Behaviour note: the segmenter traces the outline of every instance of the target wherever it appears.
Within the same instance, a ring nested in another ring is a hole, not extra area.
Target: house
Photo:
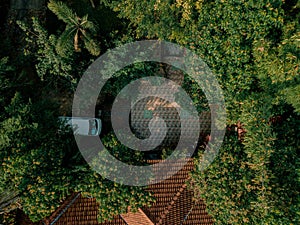
[[[100,223],[97,222],[98,206],[95,199],[82,197],[80,193],[74,193],[66,199],[62,205],[50,216],[37,224],[50,225],[209,225],[213,224],[213,219],[207,213],[205,204],[203,200],[194,198],[193,191],[188,188],[189,174],[194,168],[193,160],[190,158],[177,163],[176,166],[171,167],[179,171],[169,178],[158,183],[152,184],[147,187],[148,191],[152,192],[156,200],[150,207],[139,208],[136,212],[129,211],[125,214],[116,215],[113,220]],[[178,141],[178,137],[181,135],[180,128],[180,119],[176,108],[174,95],[170,95],[170,91],[173,87],[167,88],[160,88],[162,96],[166,96],[172,101],[167,101],[154,97],[145,98],[133,107],[131,114],[131,127],[137,135],[143,138],[149,136],[149,123],[154,116],[158,116],[164,119],[168,129],[168,133],[161,146],[166,147],[170,146]],[[206,138],[210,132],[211,125],[210,116],[210,112],[203,112],[199,117],[199,122],[201,126],[200,136]],[[172,80],[179,85],[183,83],[183,73],[168,66],[166,77]],[[155,88],[150,89],[150,84],[144,82],[145,86],[141,85],[141,89],[151,91],[147,94],[150,96],[158,92]],[[147,162],[154,165],[153,170],[154,175],[159,174],[155,164],[159,163],[160,159],[152,159]],[[23,214],[24,218],[19,220],[19,225],[31,224]],[[194,123],[190,123],[190,132],[197,130]],[[189,143],[191,143],[188,136],[183,138]],[[120,120],[118,125],[122,124],[122,120]],[[168,165],[166,165],[166,173],[168,170]],[[127,105],[130,103],[125,103],[122,105]],[[175,89],[177,85],[173,85]]]
[[[182,162],[187,164],[177,163],[178,167],[182,167],[175,175],[159,183],[148,185],[147,190],[153,193],[157,201],[150,207],[139,208],[137,212],[130,212],[130,210],[125,214],[118,215],[111,221],[98,224],[97,219],[98,207],[95,199],[82,197],[80,193],[74,193],[66,199],[62,205],[50,216],[39,223],[35,224],[52,225],[209,225],[213,224],[213,219],[207,214],[205,203],[200,199],[193,199],[193,191],[188,188],[187,182],[189,179],[189,173],[193,170],[194,166],[192,159]],[[21,218],[18,224],[22,225],[34,224],[25,219],[24,214],[22,220]],[[161,160],[149,160],[149,163],[154,164],[159,163]],[[155,173],[155,165],[154,167],[154,175]]]

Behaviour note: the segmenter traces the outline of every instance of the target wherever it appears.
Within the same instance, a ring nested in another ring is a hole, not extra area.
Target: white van
[[[62,116],[58,118],[67,126],[69,126],[72,128],[75,135],[92,136],[96,136],[100,135],[102,124],[101,120],[97,118],[74,117],[66,117]]]

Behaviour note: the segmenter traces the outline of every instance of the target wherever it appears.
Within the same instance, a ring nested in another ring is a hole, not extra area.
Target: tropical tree
[[[93,35],[95,35],[97,30],[97,26],[92,22],[88,20],[88,14],[80,18],[77,14],[64,3],[59,1],[51,0],[48,4],[48,8],[61,20],[66,23],[66,29],[61,35],[58,40],[57,47],[58,51],[63,52],[69,49],[65,46],[69,46],[72,42],[76,52],[82,51],[81,50],[79,39],[83,41],[84,46],[91,54],[96,56],[100,54],[99,44],[93,39]]]

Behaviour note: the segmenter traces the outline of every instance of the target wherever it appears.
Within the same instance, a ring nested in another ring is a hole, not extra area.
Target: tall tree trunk
[[[80,52],[81,50],[79,47],[79,31],[78,28],[74,37],[74,47],[76,52]]]

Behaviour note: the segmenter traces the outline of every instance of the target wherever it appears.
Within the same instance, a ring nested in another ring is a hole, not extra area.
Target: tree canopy
[[[146,192],[143,187],[130,187],[107,180],[91,169],[82,157],[75,142],[72,132],[68,129],[63,129],[58,117],[63,113],[71,113],[66,110],[62,112],[63,94],[68,93],[73,94],[75,86],[85,69],[95,58],[100,48],[106,49],[98,42],[93,42],[95,49],[91,51],[91,40],[83,39],[87,50],[78,52],[74,49],[72,40],[68,43],[63,44],[61,36],[66,32],[59,29],[65,25],[57,21],[58,29],[54,32],[48,27],[44,20],[35,17],[17,21],[20,28],[18,32],[22,34],[17,41],[21,47],[21,51],[10,45],[10,41],[6,39],[1,44],[0,77],[0,89],[1,95],[0,102],[2,110],[0,114],[0,194],[0,219],[4,224],[14,223],[5,215],[17,208],[22,209],[33,222],[39,221],[50,215],[60,206],[67,196],[74,192],[80,192],[83,196],[94,197],[99,205],[99,221],[103,221],[121,213],[125,213],[130,205],[133,210],[148,204],[153,200],[150,193]],[[64,3],[51,1],[49,7],[60,17],[65,11],[77,18],[77,14]],[[109,134],[104,139],[107,146],[114,155],[120,154],[121,146]],[[81,30],[78,38],[87,33],[83,30],[93,28],[93,23],[87,21],[87,16],[83,16],[81,22],[86,24],[81,27],[72,27]],[[135,155],[123,155],[127,161],[133,161]],[[94,10],[106,12],[110,11],[99,6]],[[114,29],[120,29],[117,25]],[[106,42],[105,37],[101,41]],[[8,51],[2,51],[5,47]]]
[[[106,3],[114,10],[118,12],[121,17],[129,19],[134,27],[138,38],[155,38],[172,41],[185,46],[198,53],[209,66],[217,77],[224,91],[228,118],[227,125],[241,123],[244,131],[244,139],[239,141],[234,132],[229,132],[225,139],[218,158],[214,162],[206,171],[196,170],[193,176],[194,180],[192,188],[198,191],[198,197],[203,197],[208,206],[209,211],[217,224],[299,224],[299,95],[299,2],[295,1],[188,1],[112,1]]]
[[[234,0],[178,0],[174,1],[146,0],[109,0],[101,1],[75,0],[61,1],[51,0],[46,3],[49,10],[38,18],[27,18],[17,22],[20,29],[14,32],[22,34],[18,37],[11,37],[8,32],[1,32],[4,41],[0,43],[0,104],[3,109],[0,114],[0,194],[0,209],[18,203],[34,222],[51,214],[67,195],[74,191],[95,197],[99,205],[99,219],[108,219],[117,214],[125,212],[128,206],[139,207],[152,201],[151,195],[138,187],[129,187],[106,180],[90,169],[79,153],[71,133],[67,131],[60,134],[57,118],[60,113],[59,107],[49,93],[54,92],[57,98],[62,91],[72,94],[82,74],[98,55],[117,45],[141,39],[159,39],[177,43],[197,53],[212,70],[224,92],[227,117],[227,131],[218,158],[203,172],[197,165],[206,146],[199,146],[198,155],[193,157],[196,163],[190,187],[195,191],[195,198],[203,198],[216,224],[300,224],[300,171],[299,164],[300,129],[299,22],[299,1],[291,0],[238,1]],[[105,93],[113,97],[130,81],[144,75],[149,75],[157,66],[148,63],[141,63],[125,69],[119,78],[111,79],[106,86]],[[110,133],[102,139],[111,149],[111,153],[127,162],[141,163],[144,156],[131,154]],[[207,105],[198,86],[186,77],[183,86],[190,95],[200,111]],[[9,17],[0,27],[4,31],[8,31],[8,24],[12,23]],[[102,100],[101,104],[111,105],[110,98]],[[243,131],[240,135],[232,128],[238,126]],[[0,3],[5,8],[8,3]],[[17,42],[10,40],[20,38]]]

